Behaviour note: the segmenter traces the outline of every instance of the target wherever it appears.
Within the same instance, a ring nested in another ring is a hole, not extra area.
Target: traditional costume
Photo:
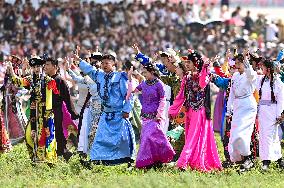
[[[51,78],[47,76],[33,74],[33,75],[23,78],[13,77],[13,80],[16,85],[19,86],[27,87],[30,91],[31,96],[30,101],[30,119],[26,129],[26,142],[31,159],[35,162],[40,161],[45,161],[49,163],[53,163],[57,160],[56,149],[55,129],[54,122],[54,115],[52,109],[53,105],[52,94],[55,93],[55,94],[59,92],[56,87],[56,82]],[[33,58],[28,61],[31,67],[43,65],[44,61],[38,58]],[[35,131],[35,138],[32,137],[32,131]]]
[[[281,143],[278,134],[281,128],[277,123],[276,125],[276,119],[280,117],[284,109],[284,84],[280,79],[278,75],[271,75],[271,79],[264,75],[259,76],[257,87],[259,91],[260,97],[258,113],[259,125],[260,125],[259,134],[259,156],[262,161],[264,166],[267,165],[266,169],[269,165],[270,161],[278,161],[280,164],[282,160],[281,147]],[[264,62],[264,66],[271,69],[274,69],[273,61],[265,60]],[[271,70],[272,74],[275,71]],[[284,168],[284,166],[281,167]]]
[[[257,75],[256,73],[249,64],[249,62],[245,62],[245,69],[244,73],[240,74],[239,72],[235,73],[232,77],[232,85],[230,91],[227,107],[227,114],[233,113],[231,125],[231,131],[229,144],[229,148],[230,158],[232,162],[243,161],[249,161],[249,157],[251,154],[250,144],[251,142],[251,136],[253,132],[256,118],[257,108],[257,104],[253,94],[255,90],[256,86],[256,81]]]
[[[142,109],[141,113],[142,119],[142,127],[140,139],[140,145],[136,161],[136,168],[142,168],[149,167],[156,164],[163,163],[167,163],[171,161],[174,157],[175,153],[166,136],[161,125],[163,125],[165,120],[165,116],[164,114],[166,101],[164,85],[157,77],[152,80],[143,81],[140,85],[136,87],[136,90],[142,92]],[[148,63],[144,65],[144,68],[150,72],[153,71],[157,72],[153,75],[158,76],[158,71],[152,63]],[[156,118],[161,119],[157,122]]]
[[[24,140],[25,127],[28,121],[24,112],[23,113],[21,94],[23,90],[23,88],[17,87],[13,82],[9,73],[6,73],[4,78],[4,82],[2,87],[1,88],[3,95],[2,106],[3,104],[3,122],[5,123],[11,144],[14,145]],[[18,68],[20,65],[16,63],[16,65],[14,62],[13,67],[14,72],[19,72]],[[14,56],[13,55],[13,59],[17,59],[17,61],[15,62],[21,63],[21,61],[18,57]]]
[[[64,134],[64,130],[62,125],[63,121],[63,116],[64,112],[62,111],[63,109],[63,101],[66,105],[66,110],[70,113],[72,120],[77,119],[78,117],[77,112],[76,114],[75,109],[72,101],[71,101],[69,89],[64,79],[63,79],[57,74],[53,75],[50,76],[55,80],[56,85],[55,86],[58,91],[57,93],[53,92],[52,97],[52,103],[53,101],[52,109],[54,113],[54,121],[56,132],[57,148],[57,152],[58,156],[63,156],[68,161],[72,154],[68,151],[66,147],[67,141]],[[54,65],[58,65],[58,61],[48,58],[45,62],[52,61]],[[77,126],[74,124],[70,124],[70,130],[77,130]]]
[[[221,169],[221,163],[219,158],[212,125],[210,117],[210,89],[208,84],[209,80],[208,78],[209,74],[206,67],[203,66],[203,61],[199,53],[190,51],[190,53],[187,58],[192,61],[197,68],[200,74],[194,73],[191,75],[187,75],[183,78],[179,94],[177,96],[173,104],[169,110],[169,115],[176,116],[183,105],[185,105],[187,110],[186,112],[185,135],[185,144],[179,159],[178,158],[177,166],[182,169],[186,169],[190,167],[197,170],[208,172],[208,171]]]
[[[88,153],[92,146],[96,132],[98,125],[99,118],[101,113],[101,101],[98,94],[97,89],[97,84],[88,77],[84,77],[76,75],[72,70],[69,70],[68,72],[74,81],[78,84],[78,83],[86,85],[91,96],[87,102],[86,100],[86,105],[83,113],[83,117],[82,124],[80,132],[78,148],[78,151],[82,151],[84,153]]]
[[[128,90],[127,79],[127,75],[123,72],[113,72],[105,73],[97,69],[81,59],[79,66],[83,73],[89,75],[96,83],[98,88],[98,92],[102,103],[103,110],[99,120],[98,127],[90,155],[91,160],[96,161],[102,161],[106,164],[115,164],[125,162],[129,162],[133,160],[131,159],[135,153],[135,141],[133,129],[128,119],[123,118],[123,113],[130,113],[133,105],[132,100],[126,100],[127,90]]]

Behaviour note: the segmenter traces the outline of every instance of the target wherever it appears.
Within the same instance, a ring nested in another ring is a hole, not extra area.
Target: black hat
[[[115,61],[115,57],[113,55],[109,54],[104,54],[101,59],[102,60],[107,59]]]
[[[44,65],[45,61],[42,59],[38,57],[34,57],[30,59],[29,60],[29,65],[32,67],[36,66],[40,66]]]
[[[90,58],[94,60],[100,61],[102,58],[103,57],[102,53],[98,52],[95,52],[91,54]]]

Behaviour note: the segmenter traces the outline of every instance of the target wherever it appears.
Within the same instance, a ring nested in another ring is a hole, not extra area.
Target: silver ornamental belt
[[[270,100],[260,100],[259,103],[259,105],[263,105],[270,106],[274,104],[276,104],[276,102],[274,103]]]
[[[239,96],[235,96],[235,99],[243,99],[248,97],[252,95],[253,94],[247,94],[249,95]]]

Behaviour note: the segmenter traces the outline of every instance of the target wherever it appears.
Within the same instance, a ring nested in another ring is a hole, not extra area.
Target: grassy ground
[[[60,159],[57,165],[51,168],[45,164],[39,164],[35,167],[31,165],[24,143],[14,147],[12,152],[0,155],[0,187],[109,187],[141,187],[145,188],[150,187],[205,187],[284,187],[284,173],[275,168],[268,173],[263,174],[259,169],[259,166],[249,172],[239,175],[235,169],[225,170],[221,172],[203,173],[189,170],[185,172],[181,172],[173,167],[166,166],[158,170],[148,170],[148,171],[133,169],[128,169],[127,165],[123,165],[112,167],[96,166],[91,170],[87,170],[80,165],[78,156],[72,157],[68,164]],[[216,136],[220,151],[220,155],[222,156],[222,148],[220,144],[219,136]]]

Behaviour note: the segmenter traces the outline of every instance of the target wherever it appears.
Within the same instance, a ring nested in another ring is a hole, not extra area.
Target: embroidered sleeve
[[[215,75],[212,80],[213,83],[219,88],[226,90],[228,87],[230,79],[228,78],[224,78],[217,75]]]
[[[232,75],[226,73],[220,66],[215,66],[214,69],[217,75],[221,76],[220,77],[228,78]]]
[[[30,81],[28,77],[26,78],[22,78],[15,76],[16,77],[12,77],[12,80],[13,84],[14,84],[19,87],[26,87],[30,86]]]
[[[135,56],[135,60],[136,60],[142,64],[143,66],[149,63],[150,62],[150,58],[144,54],[140,52]]]
[[[229,95],[227,105],[227,114],[230,115],[233,113],[233,104],[235,96],[234,93],[233,89],[233,85],[234,83],[232,79],[231,83],[232,81],[232,85],[231,86]]]

